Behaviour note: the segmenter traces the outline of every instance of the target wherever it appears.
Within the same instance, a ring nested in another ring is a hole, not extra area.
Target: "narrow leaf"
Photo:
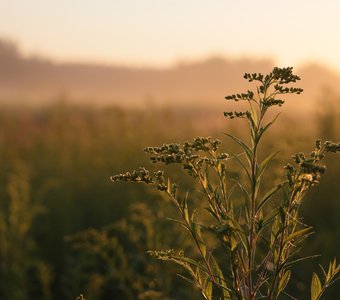
[[[190,220],[188,207],[187,202],[188,196],[188,192],[187,192],[183,200],[182,208],[183,212],[183,214],[184,218],[188,225],[189,223],[190,225]]]
[[[261,162],[256,172],[256,180],[258,180],[261,176],[264,171],[269,163],[279,152],[275,152],[275,153],[270,154],[268,157]]]
[[[194,260],[190,258],[182,256],[174,255],[173,258],[181,262],[184,262],[194,266],[202,269],[206,272],[206,269],[200,264]]]
[[[208,300],[212,299],[212,283],[209,279],[205,287],[205,292],[207,299],[210,299]]]
[[[245,152],[248,159],[249,165],[252,159],[253,153],[250,147],[247,145],[240,139],[230,134],[226,133],[224,134],[228,136],[231,138],[244,149]]]
[[[321,294],[322,288],[322,286],[320,280],[316,273],[313,273],[311,287],[311,300],[318,300]]]
[[[260,133],[258,138],[258,142],[262,136],[266,130],[267,130],[271,127],[278,117],[279,117],[280,113],[278,114],[277,114],[275,118],[267,124],[264,128],[260,128]]]
[[[279,282],[279,289],[278,287],[279,292],[277,293],[281,293],[286,287],[290,279],[291,271],[286,271],[282,277]]]
[[[256,124],[258,123],[258,118],[256,110],[255,110],[253,105],[252,105],[251,101],[248,101],[250,109],[251,116],[252,122],[253,123],[255,128],[256,128]]]
[[[177,274],[177,276],[188,282],[190,284],[194,286],[200,287],[198,286],[200,285],[196,284],[198,283],[188,278],[187,277],[180,274]]]
[[[285,244],[289,241],[301,236],[305,234],[310,233],[311,229],[312,228],[306,228],[302,229],[291,234],[284,240],[284,244]]]
[[[312,255],[310,256],[304,257],[290,261],[285,264],[285,268],[289,268],[289,269],[296,264],[300,263],[301,262],[308,259],[313,259],[321,256],[319,255]]]
[[[270,190],[264,195],[263,200],[262,200],[257,208],[256,214],[260,209],[261,209],[263,205],[265,205],[268,200],[278,191],[282,188],[285,182],[283,183],[281,183],[274,187]]]
[[[227,287],[227,281],[226,281],[222,272],[218,264],[213,256],[211,256],[210,259],[217,274],[218,275],[214,276],[217,280],[217,286],[221,288],[222,288],[222,292],[224,297],[223,299],[227,300],[231,299],[230,297],[230,293],[228,292],[232,291]]]
[[[244,170],[245,171],[250,182],[251,182],[251,177],[249,172],[247,168],[242,161],[238,156],[239,155],[233,155],[233,158],[235,158],[239,164]]]
[[[219,218],[217,214],[210,208],[205,208],[218,222],[219,220]]]
[[[170,196],[172,194],[171,191],[171,182],[169,177],[168,176],[167,187],[167,192]]]
[[[201,231],[200,226],[201,228],[201,225],[196,223],[195,218],[195,210],[192,215],[191,221],[192,223],[191,225],[192,229],[192,234],[193,234],[196,241],[197,241],[197,245],[203,257],[206,257],[207,252],[205,243],[204,242],[202,238]]]

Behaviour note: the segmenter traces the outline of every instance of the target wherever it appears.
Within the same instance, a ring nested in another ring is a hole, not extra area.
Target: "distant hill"
[[[274,65],[274,61],[268,60],[242,59],[234,60],[218,57],[214,57],[203,61],[188,63],[182,63],[167,69],[138,68],[87,64],[75,64],[71,63],[59,64],[37,57],[23,57],[14,44],[0,41],[0,103],[27,103],[35,105],[47,104],[62,97],[72,102],[100,105],[143,106],[149,105],[189,107],[193,105],[201,106],[220,107],[224,104],[223,98],[227,94],[249,88],[242,76],[244,72],[269,72]],[[340,75],[320,65],[309,65],[294,70],[304,79],[298,84],[306,90],[299,103],[312,101],[321,95],[321,90],[327,88],[340,93]]]

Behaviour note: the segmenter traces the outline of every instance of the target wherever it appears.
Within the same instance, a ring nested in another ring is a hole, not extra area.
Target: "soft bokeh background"
[[[249,88],[242,77],[244,72],[268,72],[275,66],[291,66],[302,79],[299,85],[306,90],[300,97],[288,97],[272,136],[266,139],[266,149],[281,149],[280,159],[272,168],[272,174],[280,174],[283,165],[295,151],[310,151],[316,138],[339,140],[340,94],[340,22],[338,1],[241,1],[166,0],[36,1],[13,0],[0,2],[0,162],[2,166],[0,176],[0,299],[73,299],[82,292],[90,299],[197,299],[191,287],[176,277],[177,269],[154,261],[145,254],[147,249],[186,247],[187,239],[164,219],[173,210],[146,187],[109,183],[110,175],[149,164],[143,152],[144,146],[176,141],[181,142],[199,135],[210,135],[224,140],[227,149],[234,149],[221,133],[227,131],[244,136],[243,127],[223,118],[223,111],[229,109],[224,100],[225,95]],[[304,222],[315,227],[316,234],[306,243],[304,254],[322,254],[320,259],[299,265],[289,288],[300,299],[309,299],[309,284],[313,268],[339,255],[340,225],[338,216],[340,209],[339,158],[332,157],[327,161],[328,170],[320,185],[309,194],[303,207]],[[324,299],[335,299],[340,291],[335,285]],[[178,178],[182,182],[187,185],[186,178]]]

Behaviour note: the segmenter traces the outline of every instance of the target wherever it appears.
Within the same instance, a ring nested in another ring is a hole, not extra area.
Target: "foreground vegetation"
[[[261,160],[259,151],[263,137],[275,122],[279,115],[268,121],[266,119],[269,110],[276,106],[282,106],[283,100],[276,97],[288,94],[299,94],[304,90],[296,87],[286,86],[301,79],[292,73],[292,68],[275,68],[268,75],[245,73],[244,78],[250,82],[256,82],[256,92],[249,90],[245,93],[229,95],[225,99],[237,102],[241,101],[249,104],[246,111],[224,112],[225,116],[231,119],[237,118],[247,120],[250,134],[249,143],[233,135],[226,134],[241,147],[242,152],[231,155],[220,150],[221,141],[205,137],[198,137],[192,142],[165,144],[159,147],[148,147],[144,151],[152,156],[150,161],[167,165],[178,164],[196,181],[200,188],[201,197],[178,189],[178,184],[168,177],[161,171],[151,172],[143,167],[131,172],[112,176],[113,181],[138,182],[154,185],[166,194],[176,209],[180,218],[172,220],[184,228],[189,233],[196,255],[186,256],[183,250],[151,250],[147,252],[160,260],[170,261],[183,267],[189,275],[182,278],[197,287],[204,299],[240,299],[277,299],[283,294],[293,299],[296,299],[285,291],[290,280],[292,266],[314,256],[297,258],[302,242],[312,233],[312,228],[302,222],[299,210],[306,192],[311,188],[319,184],[320,178],[327,168],[320,164],[327,153],[340,153],[340,143],[316,141],[315,148],[307,157],[302,151],[293,156],[295,165],[289,164],[285,165],[287,179],[262,192],[261,187],[262,176],[268,165],[278,153],[274,152]],[[311,288],[311,299],[316,300],[322,297],[326,289],[339,278],[340,268],[335,259],[329,265],[328,270],[322,269],[324,277],[323,284],[317,274],[313,273]],[[234,177],[229,165],[230,160],[236,160],[245,176]],[[208,215],[205,219],[197,217],[202,203]],[[243,196],[237,195],[238,190]]]
[[[82,292],[89,299],[198,299],[197,290],[176,276],[180,272],[175,266],[164,264],[150,258],[145,252],[150,249],[182,248],[188,256],[197,254],[189,242],[185,231],[165,220],[165,217],[176,218],[171,203],[165,203],[159,194],[141,186],[112,185],[109,181],[110,174],[148,164],[146,159],[139,154],[145,145],[157,145],[166,141],[185,141],[198,134],[210,135],[225,139],[221,131],[243,136],[244,127],[238,124],[212,126],[203,130],[207,117],[206,112],[194,111],[180,112],[168,110],[128,111],[116,108],[96,110],[83,107],[73,107],[61,102],[52,107],[41,109],[0,108],[0,137],[1,143],[0,156],[2,167],[1,179],[0,250],[0,299],[73,299]],[[287,293],[294,294],[300,299],[309,299],[309,287],[305,282],[310,282],[312,271],[320,263],[324,266],[338,254],[339,240],[335,231],[340,226],[338,217],[340,190],[338,183],[339,161],[329,157],[326,162],[329,167],[321,185],[306,195],[306,205],[302,204],[301,211],[305,223],[315,227],[316,234],[304,241],[305,255],[322,254],[320,258],[304,262],[293,271]],[[309,148],[310,140],[320,137],[326,140],[336,140],[340,132],[336,120],[339,116],[335,109],[330,110],[323,104],[318,115],[313,117],[314,132],[308,132],[299,120],[286,122],[284,116],[278,119],[277,132],[281,133],[279,139],[268,136],[261,148],[268,154],[275,148],[283,149],[280,157],[289,158],[290,153]],[[262,180],[264,190],[275,183],[282,174],[281,161],[277,155],[271,165],[273,172]],[[195,182],[170,168],[169,173],[185,189],[193,186]],[[328,291],[326,299],[335,299],[340,290],[335,286]],[[283,125],[287,128],[299,128],[294,138],[291,133],[283,134],[280,129]],[[235,153],[239,150],[228,143],[228,149]],[[234,173],[235,178],[241,177],[243,173]]]

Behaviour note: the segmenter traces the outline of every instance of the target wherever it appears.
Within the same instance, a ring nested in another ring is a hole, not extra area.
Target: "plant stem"
[[[189,223],[186,219],[182,210],[177,200],[172,194],[167,192],[168,196],[172,199],[172,201],[175,205],[183,219],[185,223],[185,225],[188,230],[193,238],[203,260],[206,266],[208,274],[211,279],[212,283],[217,287],[220,295],[220,299],[223,300],[223,293],[220,288],[218,283],[216,281],[215,276],[205,255],[204,254],[199,242]]]

